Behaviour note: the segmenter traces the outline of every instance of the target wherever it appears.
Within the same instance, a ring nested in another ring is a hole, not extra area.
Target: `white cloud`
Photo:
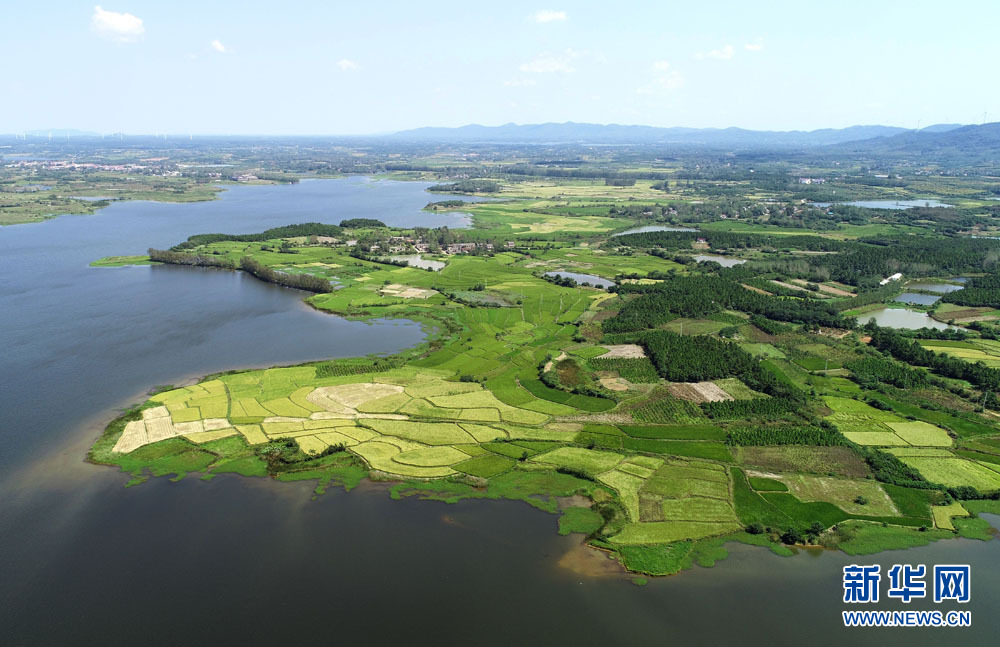
[[[566,11],[542,10],[534,14],[533,18],[536,23],[540,23],[561,22],[566,21],[568,17]]]
[[[748,51],[757,52],[761,51],[765,48],[763,44],[759,39],[753,43],[748,43],[744,45],[744,49]]]
[[[95,6],[91,21],[91,29],[99,35],[110,40],[121,43],[129,43],[137,41],[145,32],[143,20],[131,14],[104,10],[101,6]]]
[[[537,82],[533,79],[513,79],[502,82],[505,87],[528,87],[536,85]]]
[[[663,60],[653,62],[652,67],[654,75],[652,80],[648,83],[636,89],[638,94],[662,94],[680,88],[684,82],[684,77],[680,72],[672,68],[670,62]]]
[[[211,42],[211,46],[216,52],[223,53],[227,51],[225,47],[220,41],[216,39]]]
[[[543,54],[537,57],[532,61],[522,64],[519,69],[523,72],[540,74],[549,73],[571,73],[576,70],[572,65],[572,61],[579,57],[579,53],[571,49],[567,49],[564,53],[559,55]]]
[[[700,60],[708,59],[719,60],[728,60],[732,59],[735,53],[735,49],[732,45],[728,44],[720,49],[712,50],[706,53],[700,53],[696,54],[696,58]]]
[[[340,70],[345,71],[352,71],[358,69],[358,64],[352,60],[344,58],[339,60],[336,64]]]

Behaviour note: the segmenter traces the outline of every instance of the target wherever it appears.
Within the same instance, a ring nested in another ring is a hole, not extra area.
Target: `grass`
[[[604,359],[596,358],[588,361],[589,368],[596,371],[609,371],[616,372],[621,377],[635,384],[644,383],[656,383],[660,381],[660,377],[652,363],[648,358],[614,358]]]
[[[643,485],[643,478],[618,470],[609,470],[597,476],[597,480],[615,490],[630,519],[638,522],[640,518],[639,499],[639,491]]]
[[[922,518],[930,520],[930,504],[941,495],[937,491],[902,487],[884,482],[881,486],[893,502],[896,507],[903,516],[914,518]]]
[[[897,516],[898,512],[892,500],[879,483],[871,480],[860,480],[804,475],[784,475],[781,480],[788,486],[788,491],[803,502],[830,502],[850,514],[887,517]],[[857,503],[859,496],[867,503]]]
[[[758,523],[766,527],[785,528],[792,524],[792,520],[789,515],[781,510],[752,490],[743,472],[737,468],[732,468],[732,475],[733,501],[736,514],[740,522],[746,526],[751,524]]]
[[[955,526],[952,521],[953,517],[965,517],[970,515],[960,502],[952,502],[950,505],[934,506],[931,509],[932,517],[934,521],[934,525],[939,528],[949,530],[955,530]]]
[[[830,474],[864,479],[870,472],[863,460],[849,447],[814,447],[792,446],[774,446],[772,447],[739,447],[739,460],[745,465],[775,472],[804,472],[820,474]]]
[[[512,470],[491,479],[486,489],[478,488],[462,483],[444,480],[436,480],[424,483],[416,482],[404,482],[393,487],[391,491],[393,498],[416,496],[422,499],[456,503],[464,499],[507,499],[523,501],[535,507],[554,514],[558,509],[558,498],[578,494],[589,494],[593,488],[593,483],[570,475],[548,471],[530,471]]]
[[[90,267],[114,267],[135,266],[148,265],[155,264],[150,260],[148,255],[127,255],[125,256],[109,256],[98,259],[90,263]]]
[[[383,435],[393,436],[432,445],[450,445],[474,442],[473,438],[457,424],[444,422],[440,423],[371,419],[364,419],[364,425]]]
[[[640,523],[628,523],[619,534],[615,535],[608,540],[611,544],[628,546],[658,544],[667,544],[688,539],[696,539],[724,534],[737,530],[739,525],[734,522],[666,521],[662,522]]]
[[[453,469],[463,473],[482,478],[490,478],[509,470],[514,466],[515,462],[502,456],[490,455],[482,455],[484,456],[475,457],[460,463],[453,465]]]
[[[983,491],[990,491],[1000,489],[1000,473],[995,472],[975,462],[961,458],[899,456],[901,461],[918,470],[928,481],[951,487],[964,486],[971,486]]]
[[[563,447],[528,459],[535,462],[541,462],[558,467],[563,467],[578,470],[595,475],[612,469],[622,461],[624,456],[618,453],[584,449],[575,447]]]
[[[708,441],[689,441],[663,440],[639,438],[624,438],[622,445],[625,449],[636,451],[706,459],[727,462],[731,462],[733,458],[731,453],[727,446],[720,442]]]
[[[463,452],[450,446],[440,446],[421,448],[402,452],[393,458],[394,462],[421,467],[449,466],[467,460],[467,455]]]
[[[695,424],[705,421],[706,417],[700,408],[694,403],[668,396],[634,407],[630,412],[637,422],[660,423]]]
[[[930,530],[922,532],[918,530],[896,526],[884,526],[870,522],[848,521],[841,525],[848,538],[838,543],[838,548],[849,555],[869,555],[888,550],[896,550],[922,546],[937,540],[951,536],[950,532],[938,530]]]
[[[578,533],[589,535],[595,532],[602,526],[604,521],[602,516],[597,512],[590,508],[578,507],[574,506],[565,509],[559,520],[559,535],[567,535],[573,533]]]
[[[780,492],[787,492],[789,487],[781,481],[764,477],[758,477],[750,476],[748,479],[749,483],[753,490],[760,492],[769,492],[773,491]]]
[[[669,440],[709,440],[724,441],[726,437],[726,431],[719,427],[711,425],[623,425],[619,428],[626,434],[634,438],[639,438]]]
[[[919,421],[908,421],[906,422],[890,422],[885,424],[895,431],[898,436],[911,445],[918,446],[948,447],[952,445],[952,440],[944,430],[925,422]]]

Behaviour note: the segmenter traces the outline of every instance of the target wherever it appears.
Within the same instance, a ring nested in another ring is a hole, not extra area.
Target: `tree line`
[[[151,260],[162,263],[191,266],[214,267],[231,270],[239,269],[247,272],[261,280],[287,287],[319,293],[328,293],[333,291],[333,287],[327,279],[309,274],[289,274],[276,271],[250,257],[242,257],[238,263],[229,258],[184,253],[171,250],[161,250],[150,248],[148,254]]]
[[[605,321],[602,325],[605,332],[628,332],[652,328],[678,316],[702,317],[727,309],[736,310],[778,321],[841,328],[853,328],[853,320],[844,318],[831,304],[784,298],[754,292],[721,275],[677,275],[653,285],[625,284],[611,288],[622,294],[636,293],[638,296],[626,302],[616,316]]]
[[[188,249],[197,246],[226,241],[245,242],[261,242],[273,239],[306,236],[325,236],[334,237],[342,235],[342,228],[339,226],[314,222],[288,225],[270,229],[259,233],[243,234],[225,234],[221,233],[197,234],[189,237],[187,241],[174,247],[175,250]]]
[[[942,376],[966,381],[981,388],[994,392],[1000,387],[1000,369],[988,367],[980,362],[971,363],[962,359],[934,352],[924,348],[917,341],[900,334],[893,330],[876,326],[866,325],[865,329],[871,336],[870,346],[907,364],[927,367],[932,371]],[[987,400],[987,406],[997,401],[995,397]]]

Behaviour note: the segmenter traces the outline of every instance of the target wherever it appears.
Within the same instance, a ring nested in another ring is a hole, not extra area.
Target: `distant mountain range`
[[[577,143],[607,144],[617,143],[669,144],[699,146],[775,147],[822,146],[910,134],[918,135],[949,132],[962,126],[958,124],[937,124],[918,131],[896,127],[876,125],[806,131],[758,131],[732,127],[723,129],[613,125],[568,122],[519,125],[511,123],[500,126],[469,125],[455,128],[428,127],[397,132],[391,138],[409,141],[453,143],[508,143],[512,144]]]
[[[865,140],[843,143],[831,148],[848,154],[899,155],[925,155],[936,159],[961,158],[1000,159],[1000,121],[981,125],[964,126],[940,131],[926,129],[919,131],[912,131],[888,137],[877,137]]]

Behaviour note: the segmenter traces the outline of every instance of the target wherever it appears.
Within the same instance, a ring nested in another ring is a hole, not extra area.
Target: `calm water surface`
[[[394,261],[404,261],[411,267],[415,267],[423,269],[430,269],[438,272],[446,266],[445,262],[436,260],[423,258],[419,253],[412,255],[395,255],[388,257]]]
[[[886,209],[903,210],[918,207],[929,207],[933,208],[938,207],[949,207],[954,206],[933,199],[921,200],[882,200],[854,201],[841,203],[846,205],[878,209]],[[819,203],[812,203],[823,208],[829,206],[833,203]]]
[[[711,261],[718,263],[724,267],[731,267],[748,262],[747,260],[726,256],[706,254],[694,255],[695,260],[699,262]]]
[[[904,292],[896,297],[893,301],[921,305],[930,305],[940,300],[941,296],[930,295],[921,293],[909,292]]]
[[[586,282],[593,286],[604,288],[605,289],[616,284],[612,281],[595,275],[582,273],[563,271],[551,271],[544,274],[551,277],[558,276],[572,279],[578,283],[582,283]]]
[[[912,310],[907,308],[883,308],[878,310],[869,311],[857,316],[858,322],[863,324],[874,318],[878,326],[902,329],[918,329],[926,327],[941,330],[956,328],[931,318],[927,313]]]
[[[916,290],[922,290],[944,294],[956,291],[962,289],[965,285],[948,283],[928,282],[916,282],[914,283],[908,283],[905,287]],[[950,280],[959,281],[963,283],[967,280],[964,276]]]
[[[629,234],[665,231],[684,232],[693,232],[699,230],[695,228],[660,225],[648,225],[634,228],[612,235],[615,236],[621,236]]]
[[[556,518],[517,502],[464,502],[457,505],[390,499],[384,487],[368,484],[349,494],[335,491],[311,501],[311,486],[223,476],[210,481],[157,479],[126,490],[122,473],[82,462],[82,456],[117,408],[138,400],[150,386],[224,369],[393,350],[418,343],[423,332],[410,322],[353,323],[312,311],[301,304],[302,293],[264,284],[235,273],[174,267],[88,268],[87,262],[102,255],[140,253],[149,245],[166,247],[198,231],[248,232],[304,220],[335,222],[347,217],[372,217],[396,224],[426,224],[419,208],[429,200],[421,185],[348,179],[279,187],[236,187],[215,203],[179,205],[121,202],[94,214],[0,229],[0,436],[0,645],[328,644],[343,643],[435,645],[590,644],[792,644],[937,645],[946,640],[988,645],[1000,629],[994,610],[1000,602],[1000,542],[949,541],[910,551],[860,559],[829,552],[780,559],[763,550],[739,547],[715,569],[697,569],[638,588],[616,571],[596,577],[608,560],[578,546],[579,538],[556,535]],[[841,566],[853,562],[890,564],[900,560],[915,563],[971,563],[973,571],[972,629],[846,630],[841,625]]]

